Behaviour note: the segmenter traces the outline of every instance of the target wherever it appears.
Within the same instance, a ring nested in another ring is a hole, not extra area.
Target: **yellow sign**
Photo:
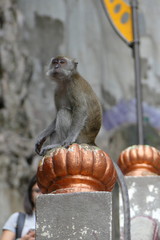
[[[114,27],[115,29],[122,38],[124,40],[130,45],[133,41],[133,35],[132,16],[132,12],[131,8],[128,4],[121,0],[103,0],[104,5],[105,9],[107,12],[109,19]]]

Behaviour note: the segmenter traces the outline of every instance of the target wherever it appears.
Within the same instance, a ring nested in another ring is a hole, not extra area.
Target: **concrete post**
[[[44,240],[48,239],[57,240],[81,240],[79,239],[88,240],[112,240],[112,192],[82,192],[80,193],[58,194],[45,194],[38,197],[36,204],[36,215],[37,219],[36,230],[36,240]]]
[[[143,240],[153,240],[158,239],[158,231],[157,229],[159,225],[160,227],[160,176],[149,176],[141,177],[143,176],[137,177],[126,176],[125,179],[128,187],[130,203],[131,225],[131,235],[132,239],[142,239],[140,236],[143,236]],[[122,199],[120,196],[120,222],[121,230],[123,227],[123,214],[122,203]]]

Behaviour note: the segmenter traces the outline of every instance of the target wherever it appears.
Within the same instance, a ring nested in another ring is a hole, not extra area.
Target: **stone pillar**
[[[131,232],[132,240],[142,239],[145,240],[159,240],[158,233],[158,227],[157,223],[154,219],[147,217],[142,216],[138,216],[138,217],[133,218],[131,222]]]
[[[158,229],[160,226],[160,203],[159,205],[160,197],[160,176],[154,176],[136,177],[126,176],[125,179],[128,187],[130,204],[131,226],[131,239],[155,240],[157,239],[158,240]],[[123,230],[123,213],[122,202],[121,193],[120,196],[120,221],[121,233]],[[138,237],[143,236],[143,239]]]
[[[146,145],[136,145],[128,148],[121,153],[118,163],[123,173],[126,175],[125,178],[128,188],[130,204],[131,228],[131,236],[132,240],[136,239],[151,240],[158,240],[158,229],[160,225],[160,189],[160,152],[153,147]],[[120,196],[120,222],[121,230],[123,227],[123,222],[122,201]]]
[[[54,240],[81,240],[79,239],[88,240],[113,240],[112,235],[112,192],[116,181],[117,175],[113,163],[108,154],[99,148],[98,147],[85,144],[78,144],[74,143],[67,148],[62,147],[49,151],[40,161],[37,173],[37,182],[43,194],[37,200],[37,223],[36,234],[38,240],[50,239]],[[117,232],[115,228],[113,232]]]
[[[36,205],[36,215],[37,219],[36,234],[36,239],[39,240],[51,239],[54,240],[81,240],[79,239],[88,240],[107,240],[112,240],[112,192],[82,192],[80,193],[56,194],[45,194],[38,197]]]

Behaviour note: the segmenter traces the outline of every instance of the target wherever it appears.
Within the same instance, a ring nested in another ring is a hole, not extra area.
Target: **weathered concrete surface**
[[[160,227],[160,202],[159,204],[160,198],[160,176],[156,176],[136,177],[131,177],[127,176],[129,177],[125,177],[128,188],[129,193],[130,205],[130,209],[131,219],[132,219],[138,216],[144,216],[151,217],[153,220],[154,218]],[[121,229],[123,226],[123,215],[122,204],[122,200],[120,197],[120,223]],[[141,232],[143,229],[143,224],[138,227],[141,228]],[[154,226],[150,228],[151,232],[150,231],[150,235]],[[132,227],[134,226],[136,225],[132,225]]]
[[[158,226],[156,221],[151,218],[147,217],[140,216],[133,218],[131,221],[131,232],[132,240],[158,240]]]
[[[41,195],[37,200],[37,213],[36,240],[44,240],[48,239],[57,240],[81,240],[79,239],[88,240],[112,240],[112,193],[108,192],[94,192],[90,193],[59,194],[55,195],[51,194],[45,195]]]

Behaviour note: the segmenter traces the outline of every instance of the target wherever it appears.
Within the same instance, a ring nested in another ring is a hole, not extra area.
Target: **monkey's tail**
[[[124,221],[124,240],[131,240],[130,227],[130,209],[129,198],[127,185],[125,181],[124,177],[120,169],[116,163],[114,162],[112,163],[114,164],[118,177],[118,182],[121,189],[122,197],[123,201],[123,205]]]

